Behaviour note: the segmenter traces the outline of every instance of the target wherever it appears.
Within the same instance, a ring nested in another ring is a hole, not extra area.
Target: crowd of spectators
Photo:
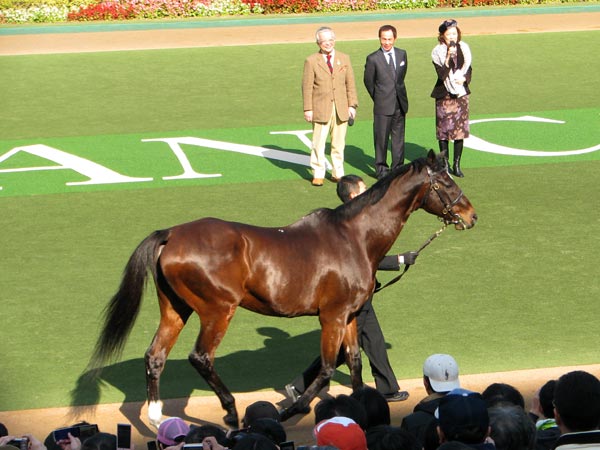
[[[227,430],[215,425],[193,426],[178,417],[169,418],[160,423],[155,440],[148,443],[148,450],[380,450],[555,450],[600,449],[600,381],[593,374],[583,371],[572,371],[555,380],[548,380],[536,392],[527,411],[524,396],[513,386],[502,383],[492,383],[481,394],[461,387],[457,362],[449,355],[435,354],[426,359],[423,369],[423,383],[427,394],[402,421],[399,426],[392,425],[389,405],[382,393],[366,385],[349,395],[325,396],[315,405],[314,416],[313,442],[308,445],[296,445],[287,439],[286,427],[280,422],[277,407],[268,401],[258,401],[246,407],[240,430]],[[88,436],[90,425],[85,422],[74,424],[63,436],[55,429],[43,441],[30,434],[15,436],[0,423],[0,450],[122,450],[115,434],[103,432],[95,428],[93,434]],[[136,450],[132,443],[129,450]]]

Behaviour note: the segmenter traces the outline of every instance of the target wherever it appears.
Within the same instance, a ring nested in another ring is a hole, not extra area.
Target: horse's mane
[[[334,216],[333,220],[340,221],[351,219],[361,212],[365,207],[378,203],[383,197],[389,188],[393,180],[403,176],[412,169],[416,172],[420,172],[426,164],[426,158],[419,158],[408,164],[403,165],[390,172],[387,176],[379,180],[370,188],[362,194],[356,197],[352,200],[337,207],[337,208],[331,211]]]
[[[334,209],[328,208],[319,208],[314,210],[304,218],[319,218],[336,222],[342,222],[351,219],[360,213],[365,207],[375,204],[382,199],[389,188],[393,180],[404,175],[414,168],[414,172],[420,172],[427,164],[427,160],[424,156],[412,161],[411,163],[402,165],[392,171],[386,176],[378,181],[370,188],[362,194],[356,197],[350,201],[342,204]],[[445,169],[444,158],[436,158],[434,165],[434,171]]]

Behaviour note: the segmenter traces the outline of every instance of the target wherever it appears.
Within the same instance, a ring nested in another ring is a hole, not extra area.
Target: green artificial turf
[[[317,207],[338,205],[333,183],[317,189],[310,186],[308,168],[235,153],[188,147],[184,149],[195,169],[224,176],[216,178],[169,181],[161,177],[177,175],[182,168],[165,144],[141,142],[146,138],[195,136],[307,154],[308,150],[296,137],[273,135],[269,132],[307,129],[300,112],[300,79],[303,56],[314,50],[314,45],[277,46],[10,57],[0,57],[3,106],[0,110],[0,156],[21,145],[44,144],[84,157],[130,176],[154,178],[148,183],[84,187],[66,186],[65,182],[85,180],[73,171],[0,173],[0,221],[2,244],[0,300],[4,319],[1,335],[0,410],[145,399],[143,355],[158,324],[158,305],[151,285],[122,359],[104,371],[105,386],[78,384],[98,334],[100,313],[118,286],[123,268],[134,247],[153,230],[207,216],[268,226],[287,225]],[[375,305],[388,342],[390,359],[399,378],[420,377],[422,360],[433,352],[451,353],[459,360],[462,374],[598,362],[596,324],[600,311],[596,261],[600,242],[596,175],[600,169],[599,151],[579,156],[544,158],[516,157],[477,152],[466,148],[464,162],[466,178],[458,181],[479,212],[478,226],[466,232],[448,230],[429,246],[400,283],[378,294]],[[598,64],[592,57],[599,32],[467,37],[475,56],[471,119],[531,115],[565,121],[563,125],[494,122],[473,125],[473,133],[504,145],[534,150],[557,151],[591,147],[600,143],[598,91],[590,83],[597,78]],[[316,318],[281,319],[265,317],[239,310],[217,354],[217,369],[233,392],[281,388],[307,365],[318,351],[318,324]],[[400,41],[409,51],[409,90],[411,109],[407,126],[407,156],[412,160],[434,145],[433,101],[428,97],[434,77],[429,58],[431,38]],[[360,121],[348,132],[347,171],[364,175],[371,185],[372,161],[370,106],[360,81],[364,56],[378,45],[374,42],[339,42],[339,48],[352,54],[361,95]],[[171,355],[161,385],[164,398],[212,394],[186,361],[198,330],[196,318],[191,318]],[[440,225],[433,217],[419,211],[410,219],[393,250],[397,252],[417,249]],[[49,163],[22,152],[0,163],[0,170]],[[343,368],[335,381],[348,382]],[[551,63],[558,48],[562,63]],[[365,364],[364,378],[372,380]],[[382,282],[393,275],[381,274]]]
[[[303,124],[300,85],[304,57],[317,50],[315,44],[293,44],[211,48],[20,56],[1,57],[0,72],[3,106],[0,112],[0,136],[6,139],[123,134],[195,129],[238,128],[261,125]],[[596,51],[597,31],[493,36],[464,36],[474,52],[471,112],[478,115],[535,111],[563,110],[566,104],[570,108],[592,108],[600,105],[600,95],[595,87],[596,75],[600,70],[600,62],[588,56]],[[429,97],[436,77],[429,57],[436,39],[400,39],[397,44],[407,49],[409,69],[406,81],[409,93],[411,118],[431,117],[434,101]],[[337,47],[351,55],[355,71],[360,104],[358,120],[371,118],[371,102],[362,84],[362,72],[366,55],[378,47],[377,40],[344,42],[340,40]]]

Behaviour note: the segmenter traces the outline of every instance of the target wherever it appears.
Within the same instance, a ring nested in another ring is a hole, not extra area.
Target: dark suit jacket
[[[407,93],[404,81],[407,71],[407,55],[405,50],[399,49],[394,47],[396,66],[396,79],[394,80],[392,73],[388,65],[386,57],[381,48],[367,56],[364,74],[364,84],[374,103],[373,114],[390,115],[394,113],[397,99],[404,114],[408,113],[408,100]]]

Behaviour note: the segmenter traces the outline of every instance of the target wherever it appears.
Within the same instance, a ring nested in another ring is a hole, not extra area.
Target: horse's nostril
[[[473,214],[472,219],[473,224],[475,224],[477,222],[478,218],[477,214]]]

